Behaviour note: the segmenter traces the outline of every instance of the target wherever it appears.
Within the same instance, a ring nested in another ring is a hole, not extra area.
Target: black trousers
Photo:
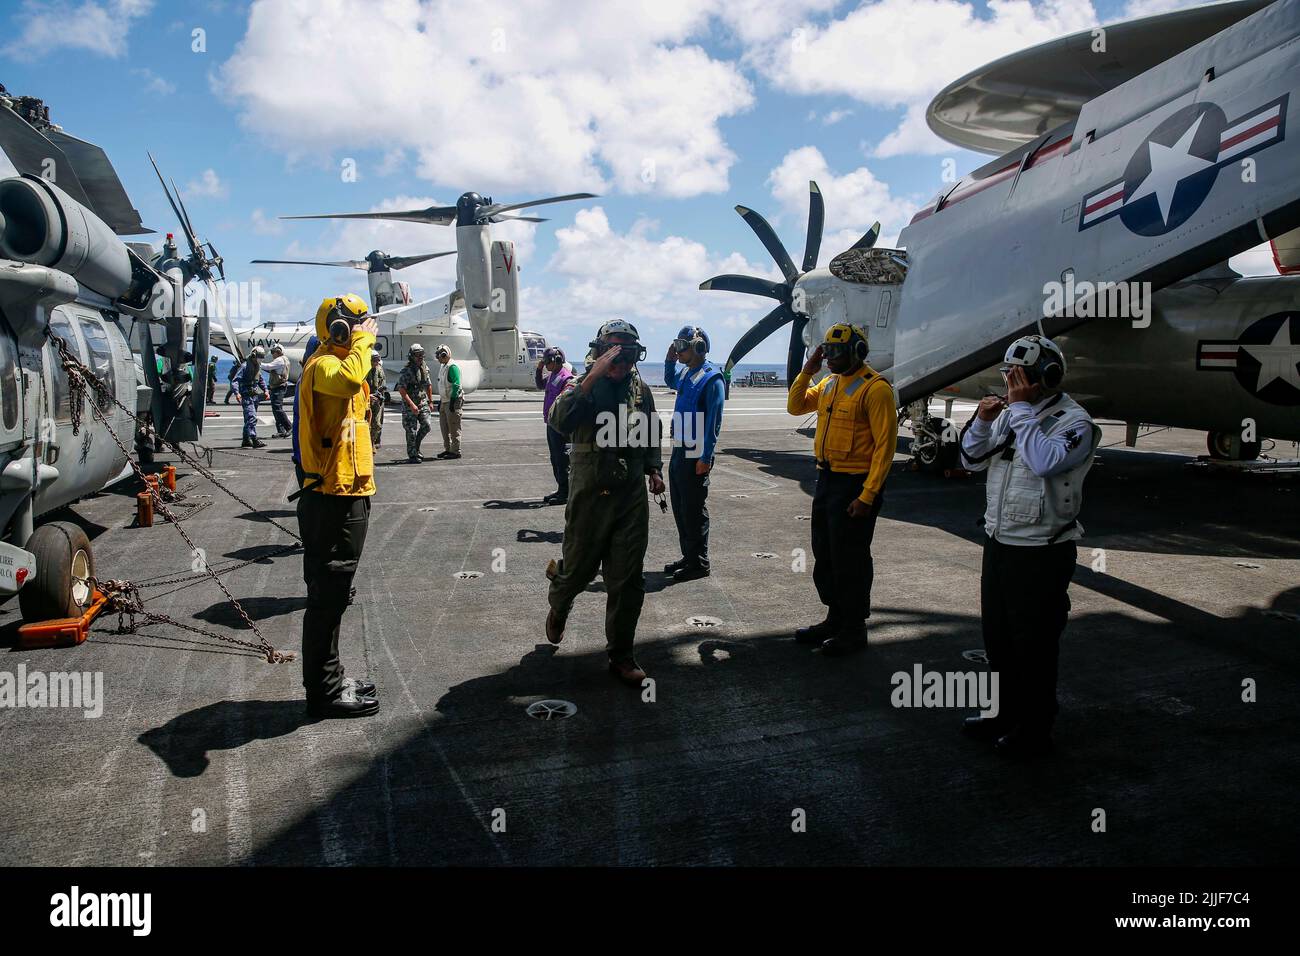
[[[308,701],[326,701],[341,693],[344,672],[338,649],[341,620],[350,600],[353,580],[365,542],[371,505],[371,497],[348,497],[306,492],[298,499],[297,512],[304,556],[304,577],[307,587],[307,603],[302,636],[303,683]]]
[[[554,477],[557,484],[558,492],[562,497],[567,497],[569,489],[569,455],[567,449],[569,437],[548,426],[546,429],[549,454]]]
[[[1068,587],[1076,567],[1077,547],[1073,541],[1041,546],[1015,546],[1003,544],[988,536],[984,545],[981,584],[982,629],[990,669],[998,673],[998,720],[1029,735],[1049,735],[1058,708],[1056,696],[1059,644],[1070,610]]]
[[[870,595],[874,574],[871,546],[877,519],[883,503],[883,493],[877,495],[867,516],[852,519],[847,512],[848,505],[861,494],[867,474],[840,474],[820,467],[812,507],[811,541],[814,558],[813,578],[820,600],[828,609],[828,620],[838,627],[860,626],[870,615]]]
[[[690,565],[709,567],[708,543],[710,522],[707,500],[710,475],[696,475],[696,463],[701,459],[688,457],[683,447],[675,447],[672,453],[669,465],[669,488],[671,505],[679,537],[679,543],[683,559]]]

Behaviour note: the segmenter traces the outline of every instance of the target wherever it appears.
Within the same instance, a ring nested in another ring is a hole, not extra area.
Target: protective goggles
[[[617,364],[633,364],[645,359],[646,353],[646,348],[638,344],[623,344],[617,346],[619,350],[619,354],[612,360]]]
[[[832,342],[822,344],[823,354],[825,358],[830,359],[852,355],[854,348],[854,343],[844,343]]]
[[[692,344],[691,341],[681,338],[675,338],[671,344],[674,351],[679,352],[685,351],[690,349]]]

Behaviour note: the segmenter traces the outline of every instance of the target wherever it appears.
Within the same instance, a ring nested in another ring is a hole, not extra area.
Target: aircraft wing
[[[465,309],[463,294],[457,289],[441,297],[416,303],[380,313],[380,317],[393,322],[392,334],[400,334],[406,330],[422,323],[444,321],[456,312]]]
[[[959,183],[948,200],[921,212],[899,236],[910,262],[895,335],[894,383],[902,404],[920,398],[998,362],[1013,338],[1038,329],[1051,336],[1088,320],[1132,323],[1126,318],[1084,318],[1073,312],[1044,315],[1050,283],[1146,282],[1154,291],[1300,226],[1300,67],[1300,0],[1281,0],[1085,104],[1068,140],[1046,136],[1003,173],[969,187]]]

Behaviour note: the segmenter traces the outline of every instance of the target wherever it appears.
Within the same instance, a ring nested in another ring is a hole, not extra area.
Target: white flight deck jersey
[[[1038,546],[1081,538],[1084,530],[1077,520],[1082,504],[1083,481],[1091,466],[1102,434],[1086,411],[1065,393],[1057,393],[1032,406],[1020,402],[1003,411],[991,424],[974,419],[962,442],[962,466],[974,471],[987,470],[985,532],[999,543],[1022,546]]]

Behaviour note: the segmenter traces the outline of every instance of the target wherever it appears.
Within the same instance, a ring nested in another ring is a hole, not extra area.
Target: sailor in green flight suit
[[[572,439],[570,485],[566,510],[563,558],[550,586],[546,634],[550,643],[560,643],[572,604],[601,568],[608,597],[605,622],[610,673],[630,686],[639,687],[646,676],[633,657],[634,636],[644,599],[643,564],[648,543],[649,509],[645,486],[654,496],[664,493],[659,422],[650,388],[642,381],[635,366],[646,355],[634,325],[615,318],[600,326],[584,375],[570,380],[551,408],[549,426]]]

